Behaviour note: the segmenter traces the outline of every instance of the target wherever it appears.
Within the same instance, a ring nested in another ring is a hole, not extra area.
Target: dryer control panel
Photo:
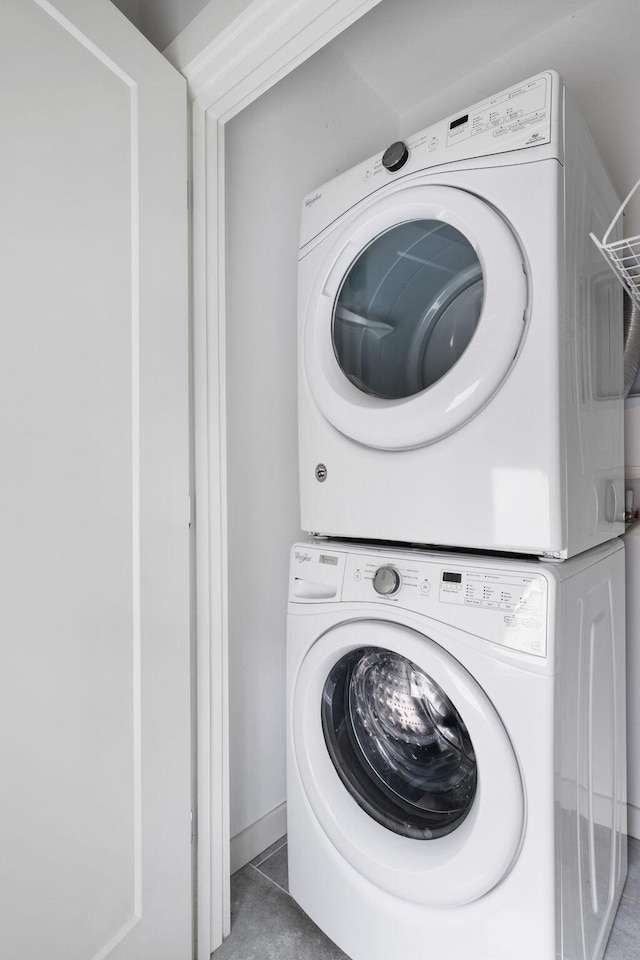
[[[505,137],[508,141],[513,135],[518,135],[518,146],[527,146],[548,141],[550,137],[550,77],[542,75],[531,79],[517,86],[502,92],[478,104],[448,121],[446,141],[447,148],[475,137],[486,136],[495,140]]]
[[[539,657],[547,656],[549,583],[536,562],[477,559],[459,555],[433,554],[409,550],[396,552],[343,550],[333,543],[325,545],[298,545],[293,549],[289,603],[350,603],[395,607],[428,617],[505,647]]]
[[[525,160],[557,159],[564,162],[562,103],[563,85],[557,72],[550,70],[529,78],[458,112],[396,143],[382,145],[379,153],[319,187],[305,197],[302,212],[300,244],[302,248],[355,204],[393,182],[402,182],[422,172],[433,171],[445,165],[484,158],[494,158],[491,165],[524,162],[521,151],[532,151]]]

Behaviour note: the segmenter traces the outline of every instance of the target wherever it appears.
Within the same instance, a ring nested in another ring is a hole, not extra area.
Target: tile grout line
[[[257,866],[250,864],[250,865],[258,874],[269,882],[282,892],[288,897],[290,897],[289,892],[274,880],[266,874],[259,870]]]
[[[278,847],[256,863],[251,862],[251,865],[258,867],[264,863],[273,856],[281,850],[286,845],[287,841],[287,836],[285,835],[279,847]]]
[[[640,906],[640,900],[635,899],[635,898],[630,896],[623,893],[621,896],[621,899],[624,899],[638,906]]]

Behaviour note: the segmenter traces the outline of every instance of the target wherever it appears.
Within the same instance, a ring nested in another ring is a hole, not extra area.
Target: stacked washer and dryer
[[[288,628],[288,817],[290,892],[304,910],[353,960],[408,956],[432,960],[591,960],[602,957],[626,873],[626,784],[624,666],[624,526],[622,294],[588,235],[604,233],[618,205],[615,194],[586,128],[557,73],[548,70],[388,148],[312,193],[304,201],[299,269],[299,425],[301,524],[313,537],[292,549]]]

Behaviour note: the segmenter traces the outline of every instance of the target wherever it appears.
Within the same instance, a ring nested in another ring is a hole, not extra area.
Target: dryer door
[[[292,718],[295,762],[308,800],[321,826],[341,855],[369,881],[404,900],[434,906],[452,906],[470,902],[490,891],[508,872],[517,854],[524,829],[524,794],[517,761],[508,735],[492,703],[472,676],[435,640],[406,627],[382,621],[351,621],[330,630],[315,643],[302,663],[294,693]]]
[[[523,255],[510,228],[494,209],[466,191],[450,187],[421,185],[407,188],[377,201],[352,220],[333,245],[318,274],[309,300],[302,333],[305,372],[313,397],[324,416],[347,437],[379,449],[409,449],[431,443],[455,431],[476,415],[498,390],[512,366],[524,335],[528,297]]]

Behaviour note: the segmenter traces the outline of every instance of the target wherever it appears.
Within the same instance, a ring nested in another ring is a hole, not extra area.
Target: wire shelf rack
[[[640,186],[639,179],[621,205],[604,236],[601,242],[592,232],[591,238],[606,260],[635,304],[640,308],[640,236],[609,242],[609,238],[616,224],[629,202]]]

